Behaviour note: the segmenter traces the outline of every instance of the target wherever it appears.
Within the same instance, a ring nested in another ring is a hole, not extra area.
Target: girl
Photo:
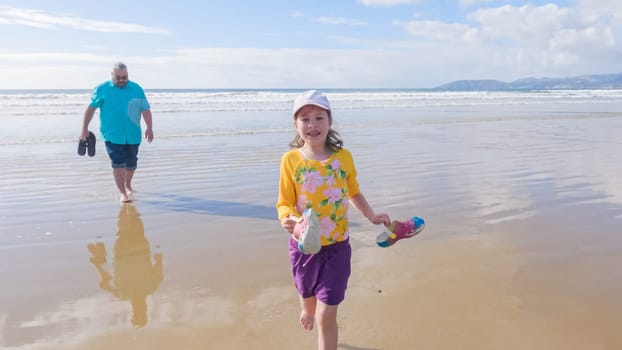
[[[280,168],[279,195],[277,206],[279,220],[286,231],[293,235],[296,220],[306,208],[312,208],[318,217],[322,249],[315,255],[305,255],[298,248],[297,237],[290,237],[289,254],[295,286],[300,296],[301,309],[300,324],[305,330],[312,330],[316,321],[318,326],[318,349],[337,349],[338,339],[337,308],[344,298],[350,271],[351,248],[349,243],[348,210],[350,203],[374,224],[390,225],[390,219],[387,214],[375,212],[359,189],[355,168],[351,153],[342,147],[343,143],[338,133],[332,129],[332,118],[330,105],[328,99],[318,91],[310,90],[295,98],[293,110],[295,137],[289,144],[293,148],[282,156]]]

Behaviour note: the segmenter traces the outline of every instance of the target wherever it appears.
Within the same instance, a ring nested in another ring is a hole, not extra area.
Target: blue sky
[[[55,88],[89,88],[109,78],[111,65],[120,59],[128,65],[131,79],[149,88],[426,88],[461,79],[494,79],[509,81],[526,77],[557,77],[622,72],[622,0],[519,1],[471,0],[272,0],[266,1],[248,0],[109,1],[68,0],[60,1],[0,0],[0,89]]]

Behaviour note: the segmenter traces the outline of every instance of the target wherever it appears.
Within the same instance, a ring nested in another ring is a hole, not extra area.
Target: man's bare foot
[[[121,194],[120,197],[120,202],[122,203],[126,203],[131,202],[131,198],[126,194]]]
[[[312,330],[315,322],[314,315],[308,313],[304,310],[301,311],[300,319],[300,323],[303,329],[308,330]]]
[[[132,201],[134,200],[134,194],[135,192],[131,186],[127,186],[126,189],[126,193],[129,200]]]

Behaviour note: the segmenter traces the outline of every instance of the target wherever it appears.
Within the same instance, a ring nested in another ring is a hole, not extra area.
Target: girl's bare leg
[[[300,297],[300,302],[302,311],[300,317],[300,323],[303,329],[308,330],[312,330],[314,325],[315,319],[316,308],[317,300],[315,296],[307,298]]]
[[[338,345],[338,334],[337,315],[338,305],[327,305],[318,301],[316,315],[318,327],[318,350],[336,350]]]

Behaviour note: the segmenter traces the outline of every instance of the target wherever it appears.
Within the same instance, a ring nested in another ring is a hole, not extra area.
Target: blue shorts
[[[112,168],[124,168],[128,170],[135,170],[137,167],[137,156],[139,148],[139,144],[116,144],[106,141],[105,143],[106,149],[112,164]]]
[[[308,298],[314,296],[323,303],[329,305],[339,305],[344,299],[348,281],[351,271],[351,247],[348,240],[327,246],[322,246],[321,250],[316,254],[310,255],[304,254],[298,249],[296,240],[290,238],[289,247],[289,255],[295,286],[299,294],[304,298]]]

